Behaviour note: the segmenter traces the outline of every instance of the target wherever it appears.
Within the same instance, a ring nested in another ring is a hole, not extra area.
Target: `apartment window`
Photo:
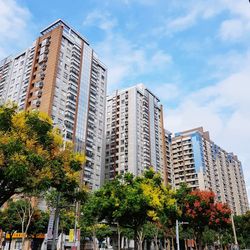
[[[57,74],[60,74],[61,73],[61,69],[62,68],[58,67],[57,72]]]
[[[63,78],[64,77],[66,80],[68,78],[68,74],[64,72]],[[65,63],[65,65],[66,65],[66,64]]]
[[[66,61],[69,62],[70,62],[70,57],[66,56]]]
[[[61,50],[60,52],[60,58],[64,57],[63,56],[63,52]]]

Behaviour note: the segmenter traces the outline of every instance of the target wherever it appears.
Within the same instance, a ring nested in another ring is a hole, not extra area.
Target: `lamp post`
[[[231,215],[232,226],[234,237],[235,248],[233,249],[239,249],[238,244],[238,242],[236,233],[234,221],[234,216],[232,212]]]
[[[179,222],[177,219],[176,221],[176,238],[177,250],[180,250],[180,246],[179,235],[179,225],[188,224],[190,223],[188,222]]]

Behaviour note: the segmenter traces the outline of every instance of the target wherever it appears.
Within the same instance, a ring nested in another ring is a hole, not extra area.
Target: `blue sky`
[[[248,0],[127,0],[76,0],[72,1],[46,0],[41,1],[27,0],[0,0],[0,58],[18,51],[30,45],[41,29],[58,18],[62,18],[86,37],[101,59],[108,66],[109,72],[108,89],[109,91],[143,82],[160,97],[165,109],[165,124],[168,129],[174,132],[201,126],[210,131],[211,138],[226,150],[231,151],[238,155],[243,164],[249,195],[250,193],[250,97],[250,5]]]

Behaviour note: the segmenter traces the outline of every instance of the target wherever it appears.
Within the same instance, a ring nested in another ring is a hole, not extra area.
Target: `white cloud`
[[[123,36],[123,34],[115,31],[114,32],[117,21],[108,12],[92,11],[85,19],[83,23],[86,26],[95,26],[105,31],[105,38],[94,46],[95,50],[100,56],[107,66],[109,71],[108,80],[108,92],[127,84],[126,80],[142,74],[146,74],[166,68],[172,61],[171,56],[165,52],[154,47],[154,50],[149,48],[147,44],[143,43],[141,46],[139,41],[133,42]]]
[[[109,91],[111,91],[118,88],[122,85],[126,84],[126,80],[131,79],[136,76],[148,74],[153,72],[153,71],[157,72],[167,67],[171,64],[172,60],[171,56],[165,52],[161,50],[155,50],[152,54],[143,46],[141,46],[123,37],[121,34],[112,32],[107,32],[106,37],[104,40],[94,46],[97,52],[108,67],[109,71],[108,81],[108,85]]]
[[[222,40],[226,41],[230,40],[231,41],[237,41],[242,40],[243,42],[245,37],[249,37],[250,27],[250,14],[249,7],[250,9],[249,1],[241,0],[236,1],[232,0],[222,0],[220,1],[224,4],[224,8],[221,10],[226,10],[230,13],[231,17],[223,21],[220,26],[219,32],[219,36]]]
[[[154,92],[156,95],[160,100],[169,101],[175,100],[177,98],[181,95],[181,89],[177,87],[177,85],[173,83],[165,83],[161,84],[157,84],[154,89]]]
[[[220,28],[220,36],[222,40],[236,40],[240,38],[241,38],[245,31],[245,27],[243,21],[239,19],[232,19],[224,21],[223,21]]]
[[[184,130],[200,126],[209,131],[211,139],[224,148],[226,151],[233,152],[237,155],[242,162],[246,181],[248,188],[248,194],[250,199],[250,154],[249,149],[250,135],[249,131],[250,125],[250,100],[249,96],[250,90],[250,60],[249,53],[247,53],[244,59],[244,66],[236,73],[231,74],[223,80],[211,86],[206,87],[189,94],[182,94],[182,102],[175,108],[171,109],[167,109],[165,124],[166,128],[175,132]],[[228,59],[224,57],[225,61]]]
[[[14,0],[0,0],[0,59],[12,52],[14,46],[15,50],[18,46],[18,48],[24,47],[23,46],[29,38],[29,35],[27,29],[28,25],[31,15],[28,9],[21,6]]]
[[[170,35],[174,33],[186,30],[192,27],[197,24],[201,20],[210,19],[224,12],[230,15],[230,17],[222,21],[219,30],[219,37],[224,40],[230,39],[232,40],[241,38],[249,34],[250,28],[250,19],[249,2],[246,0],[219,0],[201,1],[192,0],[184,2],[174,2],[173,6],[175,10],[183,14],[176,16],[172,15],[164,18],[163,23],[160,28],[157,29],[156,33],[166,35]]]
[[[175,32],[184,30],[194,25],[196,21],[196,19],[198,15],[198,9],[194,9],[185,15],[180,17],[178,17],[172,20],[168,20],[167,23],[167,32]]]
[[[155,52],[152,57],[151,62],[152,66],[157,66],[162,67],[160,66],[164,67],[166,65],[171,63],[172,61],[172,57],[168,54],[167,54],[163,51],[161,50],[159,50]]]
[[[88,26],[96,26],[101,29],[105,31],[109,31],[114,28],[117,24],[117,20],[111,17],[111,15],[107,12],[102,12],[98,10],[96,10],[94,11],[89,13],[85,19],[83,23],[83,25]]]
[[[128,5],[133,4],[137,3],[135,4],[146,5],[152,5],[156,3],[156,1],[154,0],[105,0],[107,1],[111,3],[111,4],[118,3],[122,3]]]
[[[172,16],[168,17],[163,21],[163,25],[156,31],[158,34],[169,35],[178,32],[183,31],[193,26],[197,23],[199,19],[206,19],[211,18],[215,16],[223,10],[222,0],[218,0],[202,1],[199,2],[190,0],[192,1],[180,2],[174,2],[172,7],[176,10],[177,14],[179,9],[181,13],[185,13],[184,14],[177,16]]]

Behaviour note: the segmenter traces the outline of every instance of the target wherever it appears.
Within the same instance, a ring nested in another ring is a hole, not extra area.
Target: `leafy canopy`
[[[62,136],[60,135],[59,130],[54,128],[51,119],[46,115],[35,111],[29,112],[18,112],[17,107],[13,105],[0,106],[0,197],[0,206],[16,193],[29,192],[36,190],[40,192],[48,189],[52,187],[61,192],[71,195],[78,185],[79,179],[79,172],[84,159],[82,155],[73,152],[73,148],[71,144],[67,144],[64,150]]]

